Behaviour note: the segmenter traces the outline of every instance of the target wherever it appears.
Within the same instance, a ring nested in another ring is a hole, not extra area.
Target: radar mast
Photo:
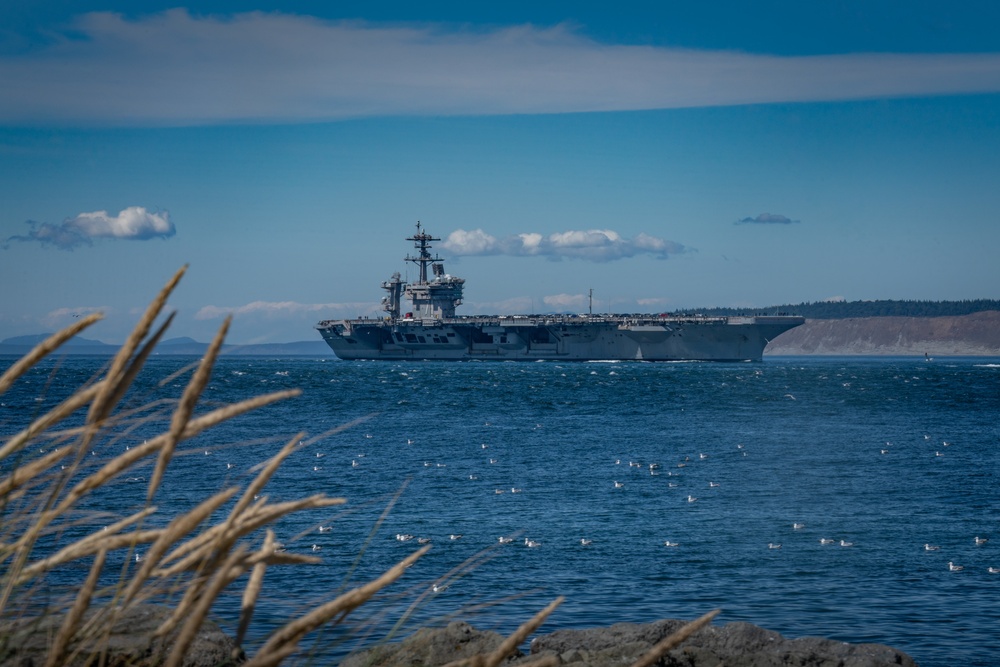
[[[404,260],[419,265],[419,278],[415,283],[405,284],[404,295],[412,301],[414,317],[421,319],[438,319],[455,317],[455,308],[462,303],[464,279],[448,275],[444,272],[443,258],[430,252],[432,242],[441,240],[423,230],[422,225],[418,220],[416,224],[417,232],[406,240],[414,242],[414,248],[420,252],[415,256],[407,255]],[[429,281],[427,267],[429,263],[432,267],[433,278]]]

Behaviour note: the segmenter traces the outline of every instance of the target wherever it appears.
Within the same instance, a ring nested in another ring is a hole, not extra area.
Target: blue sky
[[[586,310],[589,289],[599,311],[648,312],[715,306],[755,307],[832,299],[997,299],[1000,274],[1000,5],[978,2],[439,3],[353,2],[250,3],[233,1],[183,6],[153,2],[36,2],[0,10],[0,339],[54,330],[95,309],[106,315],[86,336],[119,343],[154,293],[182,264],[191,266],[170,304],[178,313],[171,335],[208,340],[227,312],[235,315],[231,343],[314,340],[316,320],[379,313],[380,283],[399,270],[417,219],[436,237],[448,272],[467,279],[463,314]]]

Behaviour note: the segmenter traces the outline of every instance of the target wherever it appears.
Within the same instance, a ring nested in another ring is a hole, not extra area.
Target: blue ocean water
[[[333,631],[314,641],[319,655],[338,656],[359,642],[381,639],[399,622],[403,634],[421,624],[458,616],[478,627],[508,633],[558,595],[567,599],[541,630],[694,617],[719,607],[717,623],[745,620],[791,636],[825,636],[849,642],[881,642],[902,649],[925,667],[1000,663],[1000,576],[987,570],[1000,564],[1000,358],[768,358],[764,363],[532,363],[344,362],[333,359],[227,357],[218,362],[200,411],[277,389],[302,388],[302,396],[235,419],[187,442],[156,500],[161,512],[184,511],[213,490],[250,481],[250,470],[301,431],[309,443],[286,463],[265,490],[274,501],[321,493],[348,499],[346,506],[298,515],[277,526],[288,550],[322,555],[322,565],[269,569],[254,642],[289,616],[374,576],[417,548],[417,540],[396,540],[397,533],[430,539],[431,551],[387,594],[358,612],[352,641]],[[0,400],[0,435],[8,435],[98,370],[105,359],[69,357],[34,370]],[[160,381],[195,360],[164,356],[150,361],[129,401],[132,405],[182,392],[186,375]],[[137,472],[123,476],[95,501],[122,512],[141,505],[145,489]],[[138,427],[93,456],[111,456],[145,434]],[[223,620],[234,618],[238,594],[215,610]]]

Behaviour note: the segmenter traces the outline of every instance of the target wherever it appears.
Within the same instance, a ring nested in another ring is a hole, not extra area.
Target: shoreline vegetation
[[[298,433],[243,486],[232,486],[203,499],[184,515],[160,516],[155,503],[165,471],[183,443],[217,424],[274,402],[295,399],[300,390],[272,392],[199,413],[200,401],[230,325],[226,319],[201,359],[164,382],[188,376],[180,399],[158,399],[137,408],[124,400],[132,383],[169,328],[174,314],[162,315],[165,303],[187,268],[180,269],[158,295],[102,373],[19,432],[6,436],[0,444],[0,561],[0,662],[52,666],[75,664],[184,665],[222,592],[242,589],[238,626],[228,661],[253,667],[277,666],[299,652],[301,642],[316,630],[339,622],[397,580],[431,547],[421,547],[374,579],[342,593],[271,632],[248,658],[244,646],[268,567],[302,567],[320,561],[316,556],[285,552],[271,527],[286,515],[342,505],[346,500],[321,494],[275,503],[263,493],[269,478],[289,455],[311,442]],[[125,516],[112,516],[87,505],[102,486],[141,467],[148,480],[143,508]],[[102,317],[95,313],[44,340],[0,373],[0,396],[43,359],[61,353],[66,343]],[[563,601],[558,597],[489,652],[467,657],[460,664],[494,667],[513,654]],[[135,653],[115,655],[111,640],[123,620],[153,604],[163,612]],[[682,626],[644,653],[634,664],[648,666],[712,620],[717,610]],[[157,436],[138,440],[137,430],[154,424],[163,430]],[[547,656],[531,662],[537,667],[560,664],[557,657]],[[74,584],[54,584],[49,577],[59,573]],[[40,646],[41,654],[30,654],[29,645]]]

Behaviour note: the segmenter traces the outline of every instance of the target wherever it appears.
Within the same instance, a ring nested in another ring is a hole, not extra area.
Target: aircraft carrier
[[[457,316],[455,312],[463,298],[464,279],[446,274],[442,258],[431,254],[432,242],[441,240],[425,232],[418,221],[416,234],[406,239],[413,242],[418,254],[404,259],[419,266],[419,278],[414,282],[405,282],[397,271],[381,286],[388,294],[381,300],[387,316],[378,319],[324,320],[315,325],[336,356],[345,360],[549,360],[572,361],[618,360],[657,361],[760,361],[767,342],[804,322],[804,317],[783,315],[720,316],[651,314],[635,315],[521,315]],[[410,310],[401,310],[404,296],[411,304]]]

